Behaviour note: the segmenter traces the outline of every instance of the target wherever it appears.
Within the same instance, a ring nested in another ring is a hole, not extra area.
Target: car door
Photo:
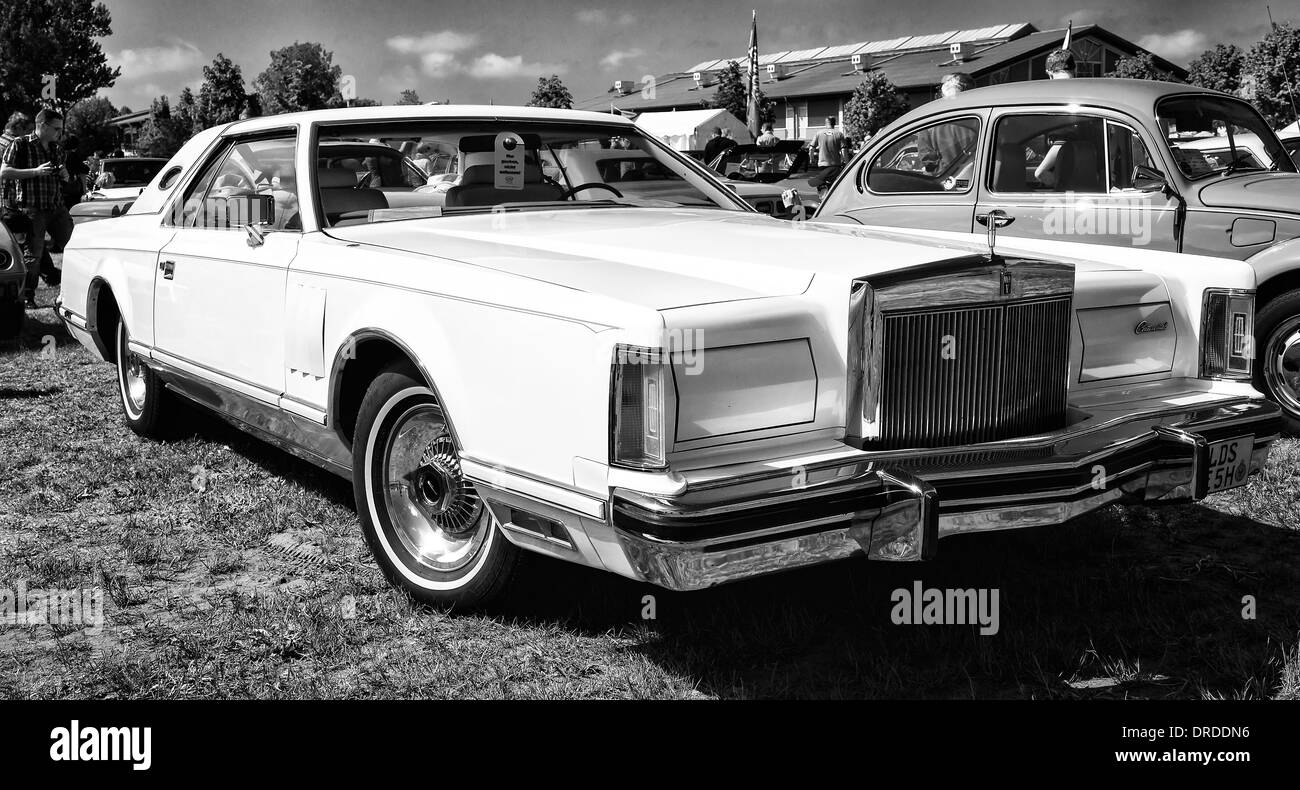
[[[161,252],[155,278],[156,346],[166,362],[255,398],[275,404],[284,387],[285,300],[287,271],[298,250],[302,225],[297,213],[297,189],[292,167],[297,135],[291,129],[249,137],[233,138],[220,145],[170,211],[166,220],[177,228],[174,236]],[[260,200],[274,207],[271,216],[238,216],[235,207]],[[247,231],[250,223],[260,231],[255,234]]]
[[[1006,109],[993,114],[991,144],[985,156],[988,164],[977,188],[976,220],[982,227],[988,211],[999,210],[1007,215],[1004,235],[1176,251],[1177,203],[1173,196],[1157,190],[1145,191],[1138,166],[1159,169],[1148,140],[1121,116],[1100,110],[1084,112],[1064,107],[1040,110]]]
[[[893,134],[881,145],[873,146],[827,198],[818,216],[821,220],[833,220],[837,217],[847,218],[863,224],[967,232],[972,228],[975,199],[976,169],[980,160],[982,120],[979,115],[964,113],[935,120],[931,119]]]

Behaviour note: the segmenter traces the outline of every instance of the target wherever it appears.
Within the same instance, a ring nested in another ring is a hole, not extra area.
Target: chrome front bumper
[[[851,449],[831,460],[800,465],[797,458],[763,464],[743,474],[685,473],[686,486],[676,494],[655,494],[615,486],[604,500],[566,492],[565,502],[551,496],[539,480],[522,489],[515,479],[467,460],[465,467],[515,544],[675,590],[692,590],[775,572],[856,556],[893,562],[932,559],[940,538],[961,533],[1055,525],[1113,503],[1171,503],[1195,501],[1206,496],[1210,443],[1253,435],[1247,474],[1260,472],[1282,425],[1277,406],[1256,397],[1214,397],[1184,407],[1150,400],[1103,408],[1084,423],[1028,439],[986,444],[940,454],[933,451],[864,452]],[[530,513],[551,525],[540,531]]]

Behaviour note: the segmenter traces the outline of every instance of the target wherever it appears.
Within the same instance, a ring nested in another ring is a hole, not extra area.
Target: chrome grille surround
[[[1057,428],[1065,417],[1075,267],[1066,263],[971,256],[855,280],[850,294],[847,442],[861,448],[885,450],[958,446],[996,441]],[[951,334],[955,340],[955,359],[943,360],[938,339]]]

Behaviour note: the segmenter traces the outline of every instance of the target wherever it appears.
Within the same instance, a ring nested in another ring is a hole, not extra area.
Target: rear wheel
[[[1283,409],[1285,430],[1292,435],[1300,435],[1300,288],[1285,293],[1267,302],[1256,316],[1258,342],[1256,370],[1256,384]]]
[[[457,446],[443,410],[433,392],[407,370],[390,367],[373,380],[359,410],[353,450],[354,495],[369,547],[389,582],[421,602],[442,608],[478,609],[498,599],[506,589],[521,560],[522,551],[509,542],[476,489],[462,474]]]
[[[161,438],[172,426],[177,405],[173,394],[169,392],[153,370],[136,354],[129,350],[129,334],[124,320],[119,319],[116,336],[116,354],[118,378],[125,422],[130,429],[140,435],[155,438]]]

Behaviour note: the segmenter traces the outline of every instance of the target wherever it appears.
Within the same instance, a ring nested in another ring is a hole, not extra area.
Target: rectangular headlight
[[[611,464],[640,469],[666,469],[666,447],[665,388],[669,385],[668,359],[663,350],[621,345],[615,347],[611,379]]]
[[[1206,378],[1249,380],[1252,376],[1254,353],[1254,297],[1252,292],[1208,289],[1203,303],[1200,376]]]

